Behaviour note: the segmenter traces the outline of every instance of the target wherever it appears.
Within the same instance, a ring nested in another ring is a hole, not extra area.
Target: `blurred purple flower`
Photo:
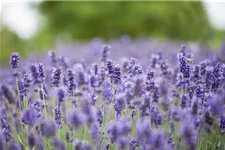
[[[39,83],[43,83],[45,80],[45,76],[44,67],[42,63],[39,63],[38,66],[38,81]]]
[[[56,125],[54,121],[50,119],[47,120],[43,119],[40,121],[40,128],[42,135],[48,138],[53,137],[56,133]]]
[[[56,125],[58,129],[61,128],[62,121],[61,120],[63,117],[63,112],[60,106],[56,106],[54,110],[55,110],[55,117]]]
[[[1,85],[1,90],[3,94],[10,104],[16,103],[15,102],[15,101],[12,91],[5,85]]]
[[[97,120],[100,126],[102,125],[103,121],[103,114],[101,109],[99,107],[97,110]]]
[[[4,150],[4,143],[3,138],[1,132],[0,135],[0,149],[3,150]]]
[[[67,80],[66,78],[67,82],[66,81],[67,85],[68,91],[72,96],[73,94],[73,93],[76,87],[75,76],[75,74],[73,70],[71,69],[67,69]]]
[[[108,57],[110,51],[108,50],[112,47],[109,45],[104,45],[103,48],[102,52],[101,61],[103,61],[105,63]]]
[[[17,69],[18,67],[20,57],[19,53],[13,52],[15,53],[11,53],[10,62],[11,66],[13,69]]]
[[[1,119],[2,134],[3,137],[6,142],[8,142],[11,138],[11,128],[9,123],[8,125],[8,123],[5,119]]]
[[[107,70],[108,74],[111,74],[109,75],[113,74],[114,67],[113,62],[112,60],[107,60],[106,65]]]
[[[58,61],[59,59],[58,63],[59,61],[59,66],[63,67],[65,69],[69,68],[68,67],[68,63],[67,58],[61,55],[61,57],[60,55]]]
[[[56,97],[59,103],[63,102],[64,101],[65,101],[66,94],[66,90],[62,87],[60,87],[56,89]]]
[[[33,148],[35,145],[36,138],[33,132],[30,132],[28,135],[28,144],[29,148]]]
[[[183,137],[182,138],[184,139],[184,144],[190,148],[191,149],[196,149],[197,143],[197,132],[193,123],[191,120],[190,116],[189,118],[185,118],[183,119],[180,127],[180,131],[179,135]]]
[[[207,61],[204,61],[200,62],[200,73],[202,77],[204,77],[206,72],[206,68],[208,64],[208,62]]]
[[[18,144],[16,144],[14,140],[11,140],[9,143],[8,150],[22,150],[21,146]]]
[[[188,104],[188,99],[186,95],[182,95],[181,100],[181,104],[180,105],[182,109],[187,108]]]
[[[121,82],[121,70],[119,66],[117,66],[119,65],[115,66],[112,77],[113,81],[113,83],[117,85],[118,84]]]
[[[153,97],[152,95],[153,101],[154,102],[158,103],[159,97],[159,93],[158,86],[155,86],[153,92]]]
[[[99,128],[97,124],[92,124],[89,130],[89,133],[91,137],[94,142],[98,142],[100,137],[100,133]]]
[[[56,67],[57,60],[56,55],[54,51],[49,51],[48,54],[49,58],[50,57],[52,65],[55,67]]]
[[[222,133],[225,133],[225,117],[221,115],[220,118],[220,128]]]
[[[35,63],[31,63],[33,64],[30,64],[30,69],[32,77],[33,84],[39,83],[38,82],[38,76],[39,76],[38,72],[39,74],[37,66]]]
[[[104,81],[102,87],[102,98],[105,104],[107,104],[111,103],[112,99],[113,92],[112,89],[113,91],[112,86],[108,81]]]
[[[137,137],[138,141],[143,141],[143,142],[148,138],[151,133],[150,129],[151,127],[151,125],[148,119],[144,118],[145,119],[140,119],[138,120],[136,125],[137,129]]]
[[[79,129],[81,125],[82,126],[85,122],[85,117],[83,113],[77,110],[72,110],[74,111],[69,112],[67,117],[68,121],[75,129]]]
[[[66,150],[66,148],[64,142],[55,137],[53,142],[54,146],[54,149],[57,150]]]
[[[61,81],[61,72],[59,68],[53,68],[51,75],[51,83],[53,87],[58,87]]]
[[[126,107],[125,94],[121,93],[120,94],[116,94],[115,97],[115,101],[114,108],[116,112],[116,118],[119,119],[122,112]]]
[[[22,122],[27,125],[33,126],[35,124],[37,117],[37,115],[35,111],[32,107],[28,107],[23,113],[22,118]]]
[[[40,135],[40,137],[37,137],[35,141],[35,148],[37,148],[37,150],[44,150],[44,144],[43,139]]]

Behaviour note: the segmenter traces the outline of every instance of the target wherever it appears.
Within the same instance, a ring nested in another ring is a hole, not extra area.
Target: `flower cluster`
[[[1,79],[0,84],[0,149],[10,149],[14,150],[25,149],[34,149],[41,150],[46,149],[67,150],[90,150],[94,149],[107,150],[112,149],[127,150],[147,150],[202,149],[225,149],[224,135],[225,131],[225,64],[212,51],[210,57],[201,55],[186,46],[180,48],[176,45],[165,46],[165,51],[155,52],[156,45],[148,41],[139,41],[127,43],[125,47],[121,41],[113,41],[101,49],[101,41],[95,41],[95,47],[99,46],[99,56],[92,55],[93,43],[77,46],[76,50],[81,52],[76,53],[66,50],[61,52],[59,56],[57,52],[49,51],[49,57],[45,57],[41,60],[33,59],[38,62],[32,62],[25,60],[19,60],[19,53],[12,53],[10,59],[10,67],[0,72]],[[172,51],[169,49],[177,49],[179,53]],[[113,50],[110,55],[110,46]],[[15,76],[18,72],[22,73]]]

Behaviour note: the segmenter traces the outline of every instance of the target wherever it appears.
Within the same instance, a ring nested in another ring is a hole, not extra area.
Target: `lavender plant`
[[[137,41],[124,44],[119,40],[110,42],[111,46],[105,45],[101,50],[102,41],[96,40],[89,43],[76,45],[76,50],[81,52],[82,56],[78,56],[78,54],[66,49],[60,52],[49,51],[49,57],[43,56],[41,61],[35,58],[31,60],[20,60],[19,53],[12,53],[10,60],[11,67],[2,68],[1,72],[0,93],[0,149],[18,150],[22,149],[29,150],[48,150],[52,149],[61,150],[98,150],[135,150],[139,149],[148,150],[169,150],[178,149],[191,150],[214,149],[221,150],[225,149],[225,65],[212,51],[209,57],[204,52],[200,55],[196,49],[184,45],[180,48],[172,44],[164,46],[166,51],[155,51],[156,45],[153,41]],[[92,54],[93,46],[99,47],[98,56]],[[170,49],[179,50],[175,52]]]

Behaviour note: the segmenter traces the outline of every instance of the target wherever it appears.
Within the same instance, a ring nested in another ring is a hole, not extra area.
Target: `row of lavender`
[[[125,41],[125,44],[117,43],[112,44],[111,51],[109,46],[104,46],[102,52],[100,62],[95,54],[86,52],[85,48],[90,49],[90,46],[94,49],[97,45],[90,44],[81,48],[88,57],[97,62],[89,65],[90,60],[78,62],[78,55],[73,51],[67,52],[67,56],[70,56],[71,61],[66,61],[65,57],[59,57],[52,51],[50,51],[48,60],[42,59],[43,64],[39,62],[31,63],[27,61],[20,63],[20,58],[18,53],[12,53],[10,60],[11,70],[5,69],[1,74],[1,88],[0,95],[1,105],[0,109],[1,113],[1,117],[0,149],[8,149],[12,150],[21,149],[56,149],[60,150],[69,149],[83,150],[94,149],[127,149],[134,150],[140,148],[144,150],[157,149],[224,149],[225,147],[225,112],[225,65],[212,52],[212,57],[206,60],[199,62],[205,54],[193,56],[187,46],[183,46],[177,55],[169,52],[160,52],[152,53],[148,58],[148,55],[139,57],[140,60],[133,58],[121,58],[120,53],[124,53],[126,46],[140,56],[140,53],[145,53],[149,45],[141,42],[135,44]],[[122,61],[116,61],[110,60],[116,56]],[[116,53],[113,47],[118,47]],[[112,58],[109,54],[110,50],[112,54]],[[72,57],[76,57],[75,61]],[[51,63],[47,63],[49,59]]]

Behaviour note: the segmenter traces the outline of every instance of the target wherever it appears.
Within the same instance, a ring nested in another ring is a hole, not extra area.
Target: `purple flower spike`
[[[135,76],[141,75],[143,73],[143,69],[142,66],[138,65],[135,65],[133,68],[133,70],[132,75]]]
[[[3,138],[1,132],[0,135],[0,149],[3,150],[4,148],[4,143]]]
[[[66,148],[64,142],[63,142],[60,140],[56,138],[55,137],[53,142],[54,146],[54,149],[57,150],[66,150]]]
[[[3,85],[1,86],[1,90],[3,94],[10,104],[15,103],[15,98],[14,100],[13,94],[9,88],[7,86]]]
[[[112,60],[108,60],[106,63],[106,67],[107,67],[108,74],[111,74],[109,75],[113,74],[114,67],[113,62]]]
[[[82,126],[85,122],[85,118],[84,114],[77,110],[74,110],[68,113],[68,118],[67,118],[69,123],[76,129],[79,129],[81,125]]]
[[[182,94],[181,100],[181,104],[180,105],[182,109],[183,107],[183,109],[187,107],[188,103],[188,99],[187,96],[183,95]]]
[[[75,78],[75,74],[73,70],[71,69],[67,69],[67,80],[66,84],[68,89],[68,92],[72,95],[76,87]]]
[[[117,94],[115,97],[115,101],[114,108],[116,112],[116,117],[118,120],[122,112],[126,107],[125,94]]]
[[[23,75],[23,80],[24,86],[26,93],[27,94],[29,90],[29,86],[30,87],[32,83],[32,79],[30,75],[31,74],[25,73]]]
[[[139,141],[143,141],[147,139],[151,133],[150,129],[151,125],[148,119],[144,118],[145,119],[140,119],[138,120],[136,125],[137,129],[137,136]]]
[[[92,68],[93,72],[94,75],[98,75],[99,73],[99,68],[97,64],[92,64]]]
[[[60,106],[57,106],[55,109],[55,119],[57,127],[58,128],[62,127],[61,126],[61,122],[62,124],[61,120],[63,117],[63,112]]]
[[[87,143],[85,142],[87,141],[82,141],[82,142],[77,139],[76,139],[73,144],[74,150],[92,150],[92,147]]]
[[[59,65],[65,69],[67,69],[68,65],[68,63],[67,58],[66,58],[63,56],[59,56]]]
[[[150,81],[154,78],[155,74],[156,73],[152,70],[148,70],[147,76],[147,80]]]
[[[222,133],[225,133],[225,117],[223,116],[221,116],[220,119],[220,128]]]
[[[28,136],[28,146],[31,148],[33,148],[35,145],[36,138],[33,132],[30,132]]]
[[[15,141],[11,140],[9,144],[8,150],[22,150],[20,145],[15,143]]]
[[[8,142],[11,138],[11,133],[10,130],[11,132],[11,127],[10,126],[5,119],[1,119],[2,134],[5,141]]]
[[[121,70],[119,66],[115,66],[113,73],[113,76],[112,76],[114,84],[119,84],[121,81]]]
[[[37,149],[38,150],[44,150],[44,145],[43,138],[41,137],[37,137],[39,138],[36,138],[35,142],[35,146]]]
[[[66,96],[66,92],[64,88],[62,87],[58,88],[57,88],[56,92],[56,96],[59,103],[60,101],[60,103],[64,101]]]
[[[24,86],[24,81],[23,83],[20,79],[18,82],[18,87],[20,95],[22,95],[26,94],[26,90]]]
[[[112,99],[113,93],[112,85],[107,81],[104,81],[102,87],[102,98],[105,103],[108,104],[110,103]]]
[[[53,87],[58,87],[60,83],[61,79],[61,73],[60,69],[56,68],[53,68],[51,76],[51,83]]]
[[[71,133],[67,132],[65,134],[66,141],[69,143],[73,141],[72,140],[70,136],[70,134]]]
[[[35,124],[37,117],[37,115],[35,111],[32,107],[28,107],[30,108],[27,108],[24,112],[22,116],[22,122],[27,125],[33,126]]]
[[[206,61],[204,61],[200,63],[200,73],[202,77],[204,76],[206,72],[206,68],[208,64],[208,62]]]
[[[54,51],[49,51],[48,54],[49,58],[50,57],[52,65],[55,66],[56,66],[57,60],[56,55]]]
[[[101,109],[99,107],[97,110],[97,120],[100,126],[102,125],[103,121],[103,113]]]
[[[54,136],[56,132],[56,125],[54,121],[52,120],[41,120],[40,124],[40,128],[42,135],[48,138],[49,138]]]
[[[31,65],[30,63],[30,69],[32,77],[33,82],[34,84],[38,82],[38,69],[36,64],[32,63]]]
[[[197,132],[193,123],[191,120],[191,118],[185,118],[182,122],[180,129],[180,137],[181,135],[184,140],[184,145],[185,143],[188,147],[189,146],[190,149],[196,149],[197,136]]]
[[[43,83],[45,80],[45,76],[44,67],[42,63],[38,64],[38,69],[39,73],[38,71],[39,75],[39,80],[38,78],[39,83]]]
[[[104,45],[103,47],[102,54],[101,61],[106,62],[107,58],[109,54],[109,49],[112,47],[109,45]]]
[[[20,57],[19,53],[15,53],[15,52],[11,54],[10,61],[11,66],[13,69],[17,69],[18,67]]]
[[[200,78],[200,67],[201,66],[197,65],[195,66],[194,67],[193,74],[192,78],[195,83],[198,83]]]
[[[184,78],[189,78],[190,76],[190,66],[188,62],[189,58],[186,57],[185,50],[183,49],[186,49],[186,45],[185,48],[183,46],[182,49],[178,55],[178,57],[180,65],[180,72],[183,73]]]
[[[100,136],[100,132],[97,124],[92,124],[89,130],[89,133],[93,141],[97,142],[98,141]]]

